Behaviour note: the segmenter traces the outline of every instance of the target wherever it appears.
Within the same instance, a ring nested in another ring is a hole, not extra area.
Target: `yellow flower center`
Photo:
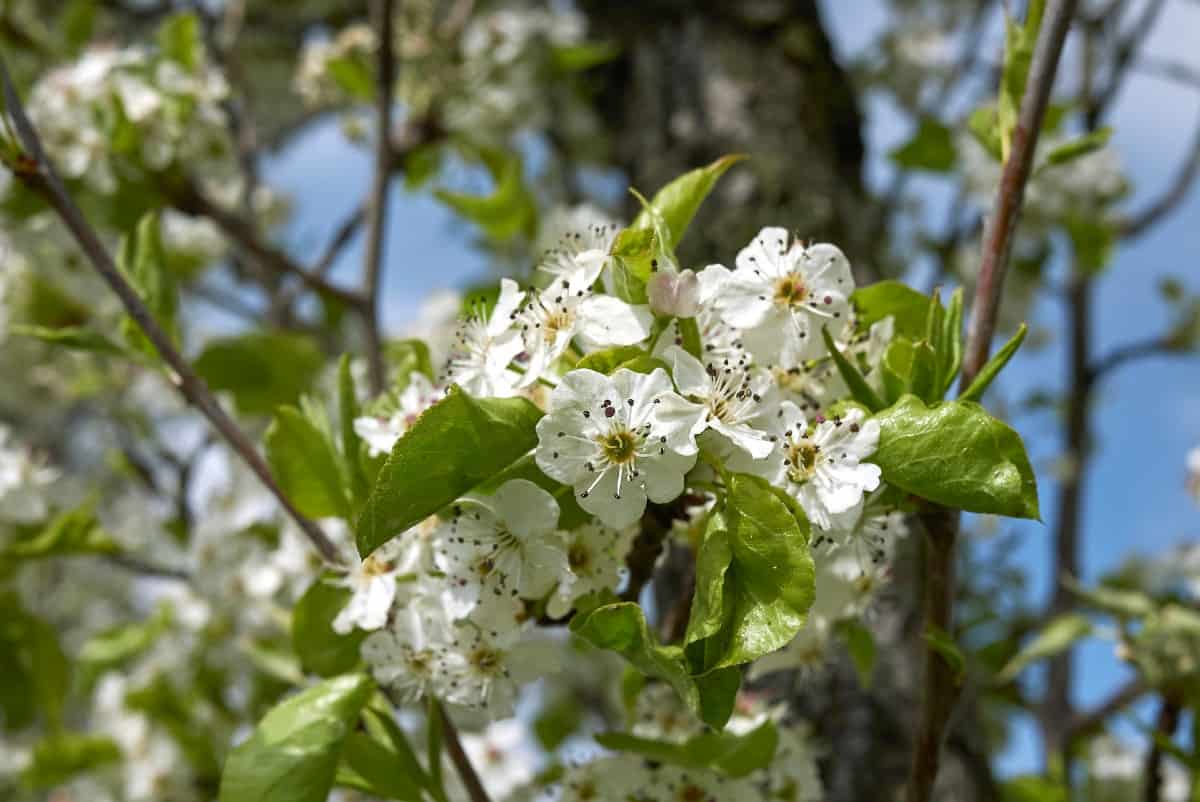
[[[774,299],[777,304],[790,307],[802,304],[808,298],[809,292],[801,277],[796,274],[789,274],[776,280],[775,285]]]
[[[633,432],[625,428],[621,428],[596,438],[606,459],[611,463],[620,465],[629,463],[634,460],[637,444],[637,438]]]

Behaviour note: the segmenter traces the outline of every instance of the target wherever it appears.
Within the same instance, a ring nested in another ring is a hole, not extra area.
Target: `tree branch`
[[[1179,701],[1164,695],[1147,755],[1143,775],[1144,781],[1143,798],[1144,802],[1160,802],[1163,780],[1162,771],[1164,750],[1160,739],[1172,740],[1180,723],[1182,707]]]
[[[1092,731],[1103,724],[1108,718],[1132,704],[1146,694],[1149,690],[1142,679],[1138,676],[1117,689],[1106,699],[1091,710],[1074,715],[1065,729],[1065,737],[1067,742]]]
[[[1076,0],[1051,0],[1036,45],[1016,126],[1013,132],[1011,151],[1002,171],[995,207],[985,226],[982,261],[972,309],[959,389],[966,389],[987,360],[995,328],[1012,238],[1016,228],[1025,188],[1032,166],[1037,141],[1065,39],[1076,5]]]
[[[188,402],[204,415],[230,446],[245,462],[293,519],[326,561],[335,564],[341,562],[336,547],[315,523],[299,512],[274,479],[269,468],[252,443],[223,409],[201,378],[194,372],[118,268],[97,235],[67,192],[49,160],[12,84],[6,65],[0,58],[0,78],[3,84],[4,104],[26,151],[10,166],[19,180],[46,200],[69,230],[94,268],[118,296],[132,319],[137,323],[171,370],[173,383]]]
[[[988,359],[1008,261],[1008,256],[1045,111],[1068,29],[1075,12],[1076,0],[1051,0],[1039,33],[1012,140],[1011,150],[1003,168],[995,208],[985,227],[982,262],[969,327],[960,387],[966,389]],[[923,692],[907,797],[910,802],[929,802],[937,776],[945,730],[958,695],[957,679],[945,658],[931,646],[926,648]],[[953,632],[953,562],[959,523],[959,512],[931,504],[920,515],[926,534],[924,596],[924,631]]]
[[[190,583],[192,578],[186,570],[157,565],[133,556],[122,554],[105,555],[104,560],[108,563],[144,577]]]
[[[376,162],[370,201],[367,207],[368,231],[364,268],[363,296],[365,300],[364,319],[369,380],[372,394],[380,394],[386,383],[379,319],[379,300],[387,217],[388,194],[391,181],[391,159],[392,153],[391,122],[396,65],[393,48],[393,0],[372,0],[373,23],[378,34],[376,104],[377,122],[376,143]]]
[[[1150,338],[1118,347],[1097,361],[1089,370],[1092,380],[1097,380],[1130,362],[1151,356],[1168,354],[1180,349],[1168,334],[1164,336]]]
[[[461,779],[472,802],[491,802],[490,798],[479,777],[464,750],[457,730],[440,701],[434,700],[433,707],[440,719],[446,749],[459,774]]]

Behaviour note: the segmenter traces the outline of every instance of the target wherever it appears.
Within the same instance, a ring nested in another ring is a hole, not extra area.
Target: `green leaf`
[[[1069,577],[1063,580],[1068,588],[1087,605],[1121,619],[1138,619],[1151,615],[1156,608],[1155,602],[1143,592],[1108,586],[1102,584],[1091,588],[1086,587]]]
[[[1018,120],[1020,107],[1032,59],[1040,18],[1039,14],[1031,13],[1027,25],[1019,25],[1005,13],[1006,39],[997,110],[1001,147],[1002,161],[1007,161],[1011,147],[1012,135]]]
[[[895,405],[875,415],[881,429],[879,447],[870,460],[881,466],[884,481],[909,493],[945,506],[973,512],[1037,519],[1039,515],[1036,480],[1019,435],[976,403],[968,401],[946,401],[927,406],[915,396],[904,396]]]
[[[558,72],[580,72],[611,61],[617,57],[621,51],[620,46],[614,42],[584,42],[579,44],[552,47],[550,55],[553,66]]]
[[[741,155],[727,155],[706,166],[689,172],[677,178],[659,190],[650,202],[651,209],[660,215],[669,234],[669,241],[662,244],[666,249],[675,249],[703,201],[712,190],[718,179],[733,165],[745,158]],[[652,212],[643,209],[631,224],[631,229],[653,229]]]
[[[34,338],[51,345],[74,350],[113,355],[129,356],[129,354],[124,347],[114,342],[99,332],[86,327],[78,326],[55,328],[33,325],[25,325],[17,324],[10,327],[10,332],[16,335]]]
[[[195,362],[193,367],[214,391],[230,391],[240,412],[246,414],[269,414],[281,405],[297,403],[299,396],[310,389],[324,362],[321,352],[310,339],[302,336],[262,331],[209,341]]]
[[[395,751],[365,732],[352,732],[347,738],[342,751],[342,762],[335,779],[335,785],[352,788],[377,798],[418,802],[422,799],[420,779],[402,766]]]
[[[502,150],[483,148],[477,154],[492,175],[494,188],[490,195],[480,196],[440,189],[434,191],[433,195],[464,218],[479,225],[490,240],[503,242],[522,234],[531,238],[536,231],[537,219],[537,204],[524,182],[522,163],[516,154]]]
[[[999,128],[998,115],[995,106],[990,105],[976,108],[968,117],[967,126],[968,130],[985,150],[995,161],[1001,161],[1003,154],[1003,147]]]
[[[275,707],[262,719],[249,739],[229,752],[221,778],[219,802],[324,802],[333,786],[340,755],[347,737],[374,688],[370,679],[361,673],[328,679],[288,699]]]
[[[577,613],[570,623],[570,630],[595,646],[619,653],[643,674],[661,679],[669,683],[691,711],[712,727],[721,729],[731,713],[740,677],[736,669],[717,670],[704,677],[692,677],[687,673],[681,648],[673,645],[661,645],[649,630],[640,606],[631,602],[619,602],[598,607],[585,613]]]
[[[385,346],[385,357],[394,381],[394,390],[401,391],[407,387],[412,373],[420,373],[431,379],[435,378],[429,349],[426,343],[418,339],[389,340]]]
[[[953,385],[961,367],[963,349],[962,332],[963,290],[960,286],[952,293],[949,307],[946,314],[937,355],[939,398],[943,398]]]
[[[583,722],[584,711],[574,696],[564,695],[543,708],[533,722],[533,731],[543,749],[553,752],[569,737],[577,731]]]
[[[370,66],[364,58],[352,54],[328,60],[325,66],[330,78],[348,97],[351,101],[368,102],[374,97],[375,86]]]
[[[340,455],[328,434],[309,417],[294,407],[280,407],[265,434],[265,452],[274,476],[288,497],[303,514],[311,518],[338,517],[349,518],[350,506],[340,465]]]
[[[693,604],[694,626],[690,618],[685,641],[694,674],[744,664],[785,646],[803,626],[815,592],[815,570],[808,548],[809,526],[798,507],[787,504],[765,480],[751,475],[734,473],[726,476],[727,494],[724,515],[713,515],[697,560],[697,582]]]
[[[354,421],[360,414],[349,354],[344,354],[339,362],[338,375],[338,409],[340,425],[342,468],[350,480],[350,491],[356,510],[365,500],[369,491],[369,487],[360,457],[363,446],[354,426]]]
[[[357,525],[356,540],[360,554],[364,557],[386,541],[439,510],[521,458],[537,444],[535,427],[542,414],[533,404],[522,398],[473,398],[456,386],[452,386],[447,396],[422,414],[408,431],[398,440],[378,476]]]
[[[594,352],[583,357],[576,365],[576,369],[590,369],[608,375],[613,372],[624,363],[647,355],[645,350],[636,346],[616,346]]]
[[[1068,649],[1077,641],[1091,634],[1093,626],[1087,618],[1079,614],[1067,613],[1054,618],[1004,667],[998,676],[999,681],[1006,682],[1011,681],[1026,667],[1037,661],[1051,657]]]
[[[966,661],[962,651],[951,635],[943,630],[931,626],[924,633],[924,639],[927,645],[943,659],[955,674],[956,680],[960,684],[965,673]]]
[[[78,654],[78,661],[85,675],[93,678],[138,656],[150,648],[159,637],[169,629],[172,619],[169,606],[165,605],[145,620],[116,626],[95,635],[85,642]]]
[[[200,32],[199,21],[193,13],[177,13],[170,16],[160,25],[157,35],[159,46],[164,56],[179,63],[189,71],[194,71],[199,65],[202,54],[202,44]]]
[[[858,675],[860,683],[863,688],[870,688],[875,664],[877,651],[874,637],[871,631],[854,619],[848,619],[837,623],[836,630],[845,646]]]
[[[179,344],[179,300],[174,275],[170,270],[162,242],[158,214],[150,213],[140,219],[132,237],[123,237],[118,254],[118,265],[153,317],[175,345]],[[132,347],[156,359],[160,355],[131,317],[125,317],[121,323],[122,334]]]
[[[1001,786],[1000,802],[1068,802],[1069,796],[1068,788],[1057,780],[1040,776],[1024,775],[1005,780]]]
[[[657,269],[656,254],[660,247],[653,228],[625,228],[619,232],[613,242],[609,267],[613,286],[612,291],[615,296],[631,304],[647,304],[646,283],[653,271]]]
[[[96,10],[96,0],[71,0],[62,11],[56,26],[62,33],[67,52],[73,55],[78,54],[90,40],[95,26]]]
[[[1105,126],[1063,144],[1057,146],[1048,152],[1042,169],[1067,163],[1085,155],[1103,148],[1109,141],[1113,132],[1111,127]]]
[[[31,536],[15,540],[2,554],[13,559],[32,559],[73,554],[112,554],[119,551],[118,547],[100,526],[94,511],[94,503],[89,501],[77,508],[59,513],[42,529]]]
[[[931,298],[898,281],[888,280],[857,289],[851,296],[857,315],[858,324],[862,330],[868,329],[872,324],[889,316],[894,317],[895,333],[909,338],[915,341],[924,336]]]
[[[323,677],[333,676],[351,671],[359,664],[359,649],[368,632],[357,629],[346,635],[340,635],[332,630],[332,621],[350,600],[350,589],[330,584],[325,576],[313,582],[297,602],[292,613],[291,635],[293,648],[304,670]]]
[[[122,759],[121,749],[110,738],[75,732],[61,732],[46,736],[37,742],[32,749],[31,762],[22,775],[23,783],[36,790],[49,789],[62,785],[77,775],[92,771]]]
[[[1117,240],[1116,227],[1101,215],[1070,214],[1063,224],[1070,239],[1077,266],[1086,273],[1095,274],[1104,269],[1111,260]]]
[[[688,768],[714,770],[729,777],[741,778],[770,765],[778,746],[778,731],[773,721],[767,721],[744,735],[724,732],[700,734],[683,743],[652,739],[619,732],[598,733],[594,741],[607,749],[640,755],[654,762],[673,764]]]
[[[823,326],[821,332],[826,348],[834,363],[854,398],[872,411],[883,409],[886,405],[858,370],[837,347],[827,328]]]
[[[888,156],[900,167],[937,172],[947,172],[953,169],[956,162],[957,155],[950,129],[932,117],[924,117],[920,120],[918,129],[909,141],[891,151]]]
[[[988,388],[1000,372],[1007,364],[1020,347],[1028,331],[1028,327],[1023,322],[1012,338],[985,364],[965,391],[959,396],[959,400],[966,401],[980,401]]]

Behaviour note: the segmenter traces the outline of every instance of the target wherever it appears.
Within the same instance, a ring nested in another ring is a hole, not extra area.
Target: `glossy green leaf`
[[[888,280],[857,289],[850,297],[857,312],[858,325],[863,330],[868,329],[872,324],[889,316],[894,318],[896,334],[916,340],[924,336],[930,301],[929,297],[898,281]]]
[[[952,386],[961,368],[963,350],[962,327],[963,301],[963,289],[959,286],[952,294],[944,322],[937,355],[938,376],[937,380],[939,389],[937,395],[939,399],[945,397]]]
[[[420,802],[422,798],[422,775],[412,773],[411,767],[404,765],[400,756],[384,742],[364,732],[351,732],[342,750],[342,760],[335,779],[336,785],[355,789],[378,799],[401,800],[405,802]]]
[[[988,388],[1021,346],[1028,330],[1027,326],[1023,322],[1012,338],[986,363],[963,393],[959,396],[959,400],[966,401],[980,401]]]
[[[578,612],[570,623],[571,631],[595,646],[619,653],[643,674],[661,679],[670,684],[688,708],[704,722],[717,729],[723,727],[731,713],[739,682],[739,672],[735,669],[716,670],[704,677],[693,677],[688,674],[680,646],[661,645],[649,630],[640,606],[631,602],[619,602],[601,606],[586,612]]]
[[[366,102],[372,100],[374,93],[374,81],[371,71],[371,67],[366,58],[350,54],[330,59],[324,64],[329,76],[351,101]]]
[[[477,224],[491,240],[501,242],[506,241],[520,234],[531,236],[535,233],[537,222],[537,208],[535,200],[524,182],[522,163],[517,154],[495,149],[481,149],[477,154],[492,175],[494,187],[489,195],[481,196],[440,189],[434,190],[434,196],[467,220]]]
[[[889,153],[890,158],[900,167],[935,172],[947,172],[953,169],[957,159],[957,155],[950,129],[932,117],[924,117],[920,120],[918,129],[909,140]]]
[[[317,346],[307,337],[282,333],[255,332],[237,336],[213,340],[206,345],[194,363],[195,370],[213,390],[231,393],[239,410],[246,414],[269,414],[279,406],[296,403],[301,395],[310,389],[325,360]]]
[[[875,415],[881,430],[878,449],[870,459],[881,467],[884,481],[904,491],[942,505],[967,511],[1036,519],[1039,515],[1036,480],[1019,434],[975,403],[968,401],[945,401],[928,406],[915,396],[904,396],[895,405]]]
[[[1087,618],[1078,614],[1068,613],[1054,617],[1004,668],[997,677],[1002,681],[1011,681],[1026,667],[1037,661],[1051,657],[1069,649],[1075,642],[1091,634],[1093,626]]]
[[[351,671],[359,664],[359,649],[368,632],[357,629],[343,636],[333,631],[332,622],[349,601],[351,594],[349,589],[331,584],[325,576],[313,582],[297,602],[292,613],[291,635],[293,648],[304,670],[323,677],[333,676]]]
[[[351,674],[326,680],[286,700],[272,709],[260,722],[249,739],[233,749],[226,760],[221,779],[219,802],[324,802],[333,785],[340,756],[347,737],[374,688],[370,679],[363,674]]]
[[[294,407],[280,407],[265,435],[265,452],[274,476],[288,497],[303,514],[311,518],[348,517],[350,513],[350,501],[346,493],[346,483],[340,465],[340,454],[328,434],[308,416]]]
[[[692,612],[684,642],[693,672],[697,674],[750,662],[788,644],[802,627],[815,593],[815,570],[808,548],[808,524],[798,507],[790,507],[764,479],[737,473],[726,475],[727,493],[724,513],[712,516],[697,558],[697,577]]]
[[[445,398],[424,412],[396,444],[380,472],[357,524],[356,539],[359,551],[364,557],[386,541],[444,507],[520,459],[537,444],[535,425],[542,414],[533,404],[522,398],[474,398],[454,385]]]
[[[671,239],[663,245],[668,249],[675,249],[703,201],[712,190],[719,178],[731,167],[746,157],[739,155],[727,155],[704,167],[693,170],[677,178],[659,190],[650,201],[651,210],[660,214]],[[653,229],[652,212],[644,209],[631,224],[632,229]]]

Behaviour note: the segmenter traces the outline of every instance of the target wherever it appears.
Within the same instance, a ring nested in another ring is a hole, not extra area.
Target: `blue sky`
[[[1112,570],[1131,553],[1153,553],[1200,533],[1200,511],[1183,490],[1186,451],[1200,443],[1200,359],[1155,359],[1125,367],[1102,385],[1094,417],[1096,449],[1084,513],[1084,579]],[[1197,190],[1178,209],[1170,221],[1138,241],[1122,247],[1098,286],[1094,338],[1097,353],[1163,330],[1168,320],[1157,290],[1159,280],[1167,275],[1181,276],[1193,291],[1200,291],[1200,194]],[[389,221],[384,320],[391,331],[402,327],[429,292],[448,286],[464,286],[488,273],[487,261],[471,247],[471,232],[426,194],[405,193],[398,182]],[[1200,92],[1150,75],[1134,74],[1113,108],[1114,144],[1135,186],[1128,207],[1136,209],[1163,190],[1178,166],[1200,120]],[[364,151],[346,145],[335,124],[306,131],[291,149],[269,164],[268,178],[297,201],[290,234],[299,254],[318,252],[331,231],[360,198],[369,181],[370,159]],[[1033,599],[1043,599],[1049,587],[1047,564],[1055,498],[1048,469],[1060,447],[1057,428],[1044,414],[1015,420],[1038,466],[1045,524],[1021,525],[1021,541],[1013,561],[1031,571]],[[883,6],[875,0],[827,0],[822,3],[838,54],[845,58],[861,55],[888,21]],[[1170,0],[1147,45],[1156,58],[1200,66],[1195,40],[1200,27],[1200,4]],[[1066,363],[1061,346],[1055,345],[1020,354],[1004,378],[1004,396],[1018,399],[1033,389],[1062,389]],[[907,137],[910,128],[884,100],[871,99],[865,108],[871,158],[867,177],[876,186],[884,186],[890,169],[884,153]],[[1079,700],[1084,706],[1100,698],[1127,674],[1105,644],[1088,645],[1081,654]],[[1002,763],[1009,772],[1036,766],[1038,752],[1031,727],[1020,727]],[[1062,310],[1049,294],[1034,308],[1035,321],[1057,333],[1062,331]],[[352,282],[361,268],[361,242],[356,242],[339,262],[334,275]],[[991,42],[999,58],[998,39]]]

